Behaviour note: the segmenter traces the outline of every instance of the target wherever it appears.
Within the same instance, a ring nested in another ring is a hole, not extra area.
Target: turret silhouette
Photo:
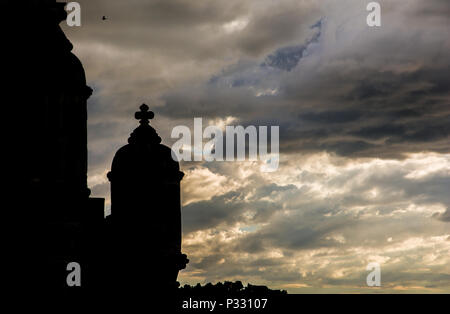
[[[179,169],[178,163],[172,159],[171,149],[161,144],[161,139],[148,121],[155,116],[144,103],[135,115],[136,119],[140,120],[140,125],[133,132],[128,140],[128,144],[118,150],[112,162],[112,170],[108,173],[108,177],[111,182],[111,214],[108,218],[108,229],[111,233],[110,239],[111,265],[115,269],[111,271],[116,274],[114,286],[150,287],[153,281],[153,288],[157,286],[163,292],[177,287],[176,281],[179,270],[185,268],[187,262],[186,255],[181,254],[181,222],[180,199],[180,182],[184,175]]]

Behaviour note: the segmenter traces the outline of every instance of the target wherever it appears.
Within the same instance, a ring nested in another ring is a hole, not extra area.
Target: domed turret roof
[[[159,177],[171,180],[181,180],[183,173],[179,171],[179,163],[172,158],[172,150],[161,143],[161,139],[158,135],[154,128],[150,126],[149,121],[154,117],[154,113],[150,111],[147,105],[143,104],[140,108],[140,111],[135,113],[135,118],[140,120],[140,124],[131,134],[128,140],[129,144],[122,147],[118,150],[114,157],[110,177],[123,176],[131,177],[151,175],[153,177]]]

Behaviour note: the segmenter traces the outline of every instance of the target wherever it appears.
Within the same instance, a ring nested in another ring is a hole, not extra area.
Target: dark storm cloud
[[[229,223],[233,224],[242,219],[243,210],[241,202],[237,202],[236,199],[243,195],[237,192],[231,192],[224,195],[214,197],[209,201],[204,201],[198,202],[184,206],[183,211],[185,215],[185,219],[183,221],[183,230],[186,232],[191,232],[197,230],[205,229],[214,227],[222,223]]]
[[[299,114],[300,119],[308,122],[328,124],[337,123],[348,123],[356,120],[362,117],[363,113],[359,111],[351,110],[336,111],[330,110],[331,111],[315,112],[311,112]]]
[[[313,110],[302,101],[295,105],[287,105],[286,111],[289,111],[289,116],[279,117],[281,145],[284,152],[318,150],[324,149],[348,156],[355,151],[362,151],[359,156],[400,157],[402,153],[424,150],[443,152],[448,151],[450,118],[448,101],[445,93],[449,90],[447,79],[442,76],[449,70],[437,68],[432,70],[414,72],[407,75],[397,75],[393,73],[381,74],[387,78],[384,87],[373,88],[369,92],[365,87],[363,92],[356,73],[347,76],[347,82],[341,84],[336,77],[334,88],[326,86],[326,80],[323,81],[323,91],[309,97],[299,95],[299,99],[313,100],[317,109]],[[377,73],[370,71],[362,71],[366,84],[375,87],[378,83],[370,84],[374,80],[382,80]],[[356,86],[344,95],[352,101],[344,100],[342,96],[327,95],[327,91],[344,90],[348,84]],[[297,111],[298,120],[291,119]],[[343,110],[335,110],[339,106]],[[416,143],[422,144],[419,148]]]
[[[323,221],[308,220],[308,224],[302,224],[301,221],[305,221],[307,217],[295,216],[293,217],[285,217],[283,221],[276,221],[268,228],[245,237],[244,241],[241,241],[235,249],[245,252],[263,252],[271,248],[278,248],[292,250],[297,252],[300,250],[335,246],[340,244],[325,239],[325,235],[339,229],[339,223],[335,222],[331,225]],[[280,230],[282,225],[283,230]]]
[[[365,3],[357,0],[323,1],[296,0],[216,1],[165,0],[131,1],[81,0],[83,27],[66,29],[85,68],[94,93],[89,102],[90,185],[95,196],[106,196],[109,190],[105,175],[114,154],[137,125],[132,115],[141,103],[147,102],[157,115],[152,122],[165,143],[170,143],[171,129],[178,124],[192,126],[193,117],[202,117],[205,123],[234,118],[232,124],[280,126],[280,168],[267,177],[245,164],[185,162],[180,165],[187,176],[183,180],[183,250],[192,261],[180,275],[192,284],[200,281],[241,280],[270,285],[296,284],[312,293],[331,285],[341,289],[348,284],[361,290],[367,263],[374,260],[383,262],[383,271],[392,289],[396,285],[448,287],[448,228],[450,200],[448,194],[448,155],[428,154],[406,155],[413,152],[449,153],[449,74],[448,0],[380,1],[383,9],[382,28],[367,28]]]
[[[446,222],[450,222],[450,209],[447,208],[447,209],[444,213],[436,215],[434,216],[437,218],[442,221]]]
[[[320,37],[321,32],[322,21],[321,19],[310,28],[317,28],[317,31],[305,44],[297,46],[285,47],[279,49],[273,54],[269,55],[263,63],[262,66],[269,66],[278,68],[282,70],[289,71],[296,67],[298,63],[304,55],[308,47],[312,43],[317,42]]]
[[[97,1],[83,0],[78,1],[84,9],[85,16],[84,20],[89,26],[93,25],[100,26],[105,23],[101,18],[105,14],[112,22],[112,30],[116,31],[122,28],[133,27],[135,30],[144,29],[148,27],[169,28],[193,27],[205,24],[216,24],[222,22],[226,22],[240,14],[246,13],[248,1],[240,1],[232,0],[225,3],[206,1],[173,0],[169,1],[159,0],[140,0],[118,1],[96,0]]]
[[[196,1],[182,0],[148,0],[116,1],[98,0],[92,1],[80,0],[83,11],[83,26],[90,29],[89,33],[78,33],[71,29],[69,31],[72,38],[92,43],[100,39],[102,43],[138,50],[143,49],[152,49],[155,54],[163,53],[181,58],[185,56],[193,60],[201,61],[224,58],[235,53],[251,56],[260,56],[276,46],[291,43],[295,37],[302,36],[304,30],[299,27],[300,21],[312,23],[312,19],[309,15],[317,6],[311,4],[292,1],[274,4],[267,1],[261,1],[255,5],[254,1],[244,0],[216,1],[200,0]],[[243,31],[230,34],[224,31],[223,26],[234,21],[244,21],[248,24]],[[104,15],[109,18],[105,22],[101,19]]]
[[[265,197],[270,197],[274,193],[292,190],[294,186],[280,186],[274,184],[266,186],[263,186],[256,189],[255,193],[250,200],[244,200],[246,194],[238,192],[231,192],[218,196],[214,196],[209,200],[191,203],[183,207],[184,218],[183,223],[183,230],[187,233],[195,231],[217,227],[219,225],[225,225],[232,226],[239,222],[259,223],[268,219],[280,208],[279,205],[267,200],[261,200]],[[253,217],[249,218],[245,216],[250,210],[255,212]]]
[[[450,59],[444,55],[444,47],[449,45],[449,41],[442,38],[444,42],[433,39],[429,51],[406,50],[393,43],[391,38],[374,38],[379,48],[364,56],[364,52],[350,49],[345,57],[337,55],[322,56],[327,37],[322,36],[322,23],[327,31],[327,19],[317,25],[319,35],[301,45],[280,48],[268,56],[262,65],[247,63],[246,67],[232,68],[214,76],[213,83],[199,88],[188,88],[166,94],[163,98],[166,103],[161,113],[175,117],[193,115],[213,118],[227,116],[235,116],[245,125],[256,123],[270,116],[280,128],[282,149],[286,153],[293,152],[326,150],[347,156],[401,157],[405,153],[427,150],[448,153],[450,113],[449,99],[450,81],[448,77]],[[383,62],[380,57],[381,51],[387,45],[389,52],[399,48],[393,61]],[[322,70],[316,72],[309,62],[319,58],[332,58],[316,65]],[[277,72],[276,68],[294,72],[288,74]],[[364,50],[374,45],[369,39]],[[273,95],[263,94],[268,90],[274,90]],[[339,62],[352,64],[340,67]],[[438,20],[435,27],[444,26]],[[366,29],[369,38],[374,35]],[[379,66],[386,66],[385,70],[380,71]],[[266,69],[270,65],[274,70]]]

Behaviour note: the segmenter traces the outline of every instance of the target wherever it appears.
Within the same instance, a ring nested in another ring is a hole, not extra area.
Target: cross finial
[[[149,124],[149,120],[154,118],[154,113],[151,111],[149,111],[149,107],[145,104],[142,104],[140,107],[140,111],[135,113],[135,118],[138,120],[140,120],[140,124]]]

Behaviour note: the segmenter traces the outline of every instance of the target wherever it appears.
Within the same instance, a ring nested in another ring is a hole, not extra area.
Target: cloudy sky
[[[146,102],[157,115],[152,122],[166,145],[172,145],[171,130],[178,125],[192,126],[194,117],[201,117],[205,125],[280,126],[280,164],[277,172],[261,173],[259,162],[182,162],[182,169],[186,175],[182,182],[183,250],[192,261],[179,277],[182,284],[236,280],[285,289],[292,293],[317,292],[450,292],[450,88],[450,36],[450,5],[447,0],[382,0],[382,27],[370,28],[366,23],[368,1],[356,0],[85,0],[81,1],[82,27],[63,27],[85,67],[89,84],[95,91],[89,102],[89,183],[94,195],[109,199],[109,185],[106,178],[115,151],[124,144],[136,124],[133,114],[141,103]],[[370,262],[381,263],[382,288],[366,287],[366,265]]]

